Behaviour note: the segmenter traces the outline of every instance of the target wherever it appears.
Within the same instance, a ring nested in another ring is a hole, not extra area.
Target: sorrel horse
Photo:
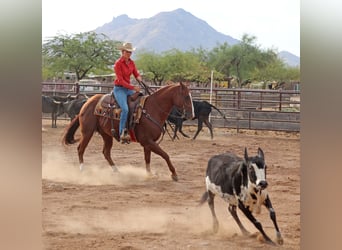
[[[151,175],[150,165],[152,152],[162,157],[166,162],[171,172],[171,176],[174,181],[179,180],[176,171],[170,160],[169,155],[161,148],[157,142],[163,132],[163,126],[173,106],[175,106],[182,110],[185,118],[190,119],[194,116],[194,112],[191,95],[189,89],[182,83],[178,83],[165,86],[161,88],[146,98],[143,109],[142,115],[138,123],[135,125],[134,130],[136,141],[139,142],[144,149],[144,155],[147,173]],[[80,168],[82,170],[84,161],[83,156],[86,148],[95,131],[99,132],[104,141],[103,152],[105,158],[114,171],[118,171],[111,157],[111,150],[113,143],[113,136],[111,130],[111,120],[105,117],[98,116],[94,114],[95,107],[103,94],[97,94],[87,100],[83,106],[79,114],[71,122],[64,133],[63,140],[64,144],[68,145],[80,141],[77,149],[79,158]],[[79,126],[82,134],[79,140],[74,140],[74,135]],[[116,132],[119,128],[119,120],[115,118],[113,124]]]

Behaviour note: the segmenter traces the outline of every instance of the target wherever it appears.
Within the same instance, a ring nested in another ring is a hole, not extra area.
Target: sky
[[[174,10],[180,8],[205,21],[215,30],[224,34],[240,40],[245,33],[256,37],[256,44],[265,49],[270,48],[278,50],[278,52],[285,50],[300,57],[300,0],[190,0],[131,0],[127,1],[107,0],[42,0],[42,40],[60,34],[73,34],[93,30],[105,24],[110,22],[115,18],[126,13],[131,18],[141,19],[144,18],[149,18],[161,12]]]

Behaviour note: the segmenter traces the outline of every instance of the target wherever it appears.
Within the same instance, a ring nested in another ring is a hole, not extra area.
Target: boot
[[[126,129],[124,130],[123,131],[120,137],[120,142],[123,144],[129,144],[130,142],[130,137]]]

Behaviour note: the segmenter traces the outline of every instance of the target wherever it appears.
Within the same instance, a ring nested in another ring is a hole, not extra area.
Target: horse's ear
[[[166,83],[166,85],[170,85],[174,84],[174,82],[170,80],[167,80]]]
[[[189,83],[191,82],[187,81],[183,84],[188,88],[189,88],[191,84]]]
[[[187,88],[187,86],[182,82],[180,82],[180,86],[183,88]]]

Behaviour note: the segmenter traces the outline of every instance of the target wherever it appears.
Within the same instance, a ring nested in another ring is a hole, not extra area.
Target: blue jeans
[[[121,109],[120,119],[119,128],[119,134],[120,136],[125,128],[128,116],[128,112],[129,110],[128,108],[127,97],[135,93],[135,91],[133,90],[127,89],[123,87],[119,87],[115,86],[113,90],[114,96],[117,102]]]

